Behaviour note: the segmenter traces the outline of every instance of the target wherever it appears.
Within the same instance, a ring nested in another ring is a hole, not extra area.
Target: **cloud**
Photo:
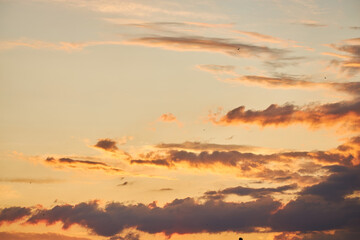
[[[320,22],[313,20],[301,20],[293,23],[298,24],[299,24],[309,27],[327,27],[328,25],[320,23]]]
[[[49,42],[37,40],[25,39],[21,39],[23,40],[9,41],[0,41],[0,50],[7,50],[19,47],[24,47],[36,49],[46,49],[51,50],[71,52],[75,51],[79,51],[87,47],[103,45],[123,45],[123,41],[98,41],[76,42],[68,42],[64,41],[55,43],[53,42]]]
[[[220,165],[239,170],[244,174],[248,173],[249,177],[253,177],[265,179],[273,179],[274,181],[295,180],[302,182],[313,182],[314,177],[309,175],[321,170],[321,166],[336,164],[347,166],[354,166],[360,164],[360,137],[354,137],[349,139],[344,143],[335,148],[324,151],[284,151],[267,154],[261,154],[233,149],[238,148],[237,145],[199,145],[191,143],[179,144],[163,144],[155,146],[161,149],[160,151],[149,152],[146,154],[140,154],[143,159],[131,160],[131,164],[139,164],[154,165],[172,168],[184,163],[188,166],[194,168],[211,168],[220,164]],[[300,161],[308,160],[312,162],[305,164],[300,164],[295,173],[293,169],[286,170],[286,164],[294,164]],[[275,169],[275,170],[267,168],[268,166]],[[183,148],[187,150],[176,150]]]
[[[351,194],[355,191],[360,189],[360,166],[358,165],[352,168],[344,167],[336,167],[338,168],[328,167],[328,169],[333,173],[322,182],[318,184],[306,188],[302,191],[302,195],[312,195],[319,196],[323,198],[328,201],[339,201],[343,200],[346,196]]]
[[[164,113],[166,114],[162,114],[159,118],[158,121],[165,122],[173,122],[177,123],[179,127],[182,127],[183,124],[178,120],[174,114],[170,113]]]
[[[157,47],[169,50],[180,51],[200,51],[220,53],[236,57],[265,57],[274,59],[282,57],[287,51],[285,50],[247,44],[233,42],[227,39],[212,38],[198,37],[177,37],[157,36],[152,37],[145,37],[133,39],[125,41],[126,44],[147,46],[150,47]]]
[[[322,54],[330,55],[338,57],[339,57],[343,60],[337,60],[333,59],[330,64],[339,67],[341,72],[345,72],[348,76],[353,76],[359,73],[360,71],[360,38],[351,38],[353,39],[348,39],[344,40],[339,44],[331,44],[325,45],[332,48],[338,51],[342,52],[342,54],[332,53],[324,53]]]
[[[106,151],[112,152],[116,152],[118,149],[117,145],[116,147],[117,142],[113,140],[107,138],[105,139],[99,139],[97,143],[93,146],[101,149],[102,149]]]
[[[228,150],[229,151],[235,150],[242,151],[251,151],[261,149],[260,147],[251,146],[247,145],[224,144],[207,143],[197,142],[185,141],[187,142],[179,143],[163,143],[155,145],[156,148],[165,149],[182,149],[191,150],[204,151],[208,150],[215,151],[215,150],[220,151]]]
[[[82,160],[76,160],[69,158],[60,158],[56,159],[52,157],[48,157],[47,159],[46,157],[45,163],[49,164],[56,167],[62,167],[67,166],[65,167],[84,169],[101,170],[112,173],[119,173],[123,172],[123,170],[115,167],[110,166],[105,163],[96,161]]]
[[[140,239],[140,235],[136,233],[130,232],[128,233],[124,236],[114,236],[109,239],[110,240],[138,240]]]
[[[159,191],[172,191],[175,189],[169,188],[163,188],[159,189]]]
[[[230,188],[228,188],[218,191],[208,191],[203,195],[207,198],[214,198],[219,199],[231,194],[241,196],[250,196],[254,198],[261,198],[268,197],[275,193],[282,193],[286,191],[298,189],[296,184],[292,184],[290,185],[286,185],[274,188],[252,188],[239,186]]]
[[[45,179],[34,178],[0,178],[0,182],[18,183],[26,183],[33,184],[31,183],[38,184],[45,184],[58,183],[64,181],[60,179],[44,178]]]
[[[280,206],[280,203],[269,198],[265,198],[254,201],[243,203],[231,203],[220,201],[207,201],[201,204],[192,198],[187,198],[183,199],[177,199],[167,204],[163,207],[150,207],[143,204],[129,205],[125,205],[115,202],[107,204],[104,209],[100,208],[97,202],[81,203],[74,205],[59,205],[52,208],[39,210],[28,219],[26,223],[33,224],[44,222],[47,224],[54,224],[58,222],[62,223],[64,230],[75,224],[88,228],[98,235],[105,236],[112,236],[117,234],[128,228],[135,228],[138,230],[152,234],[157,233],[164,233],[169,236],[175,233],[183,234],[190,233],[198,233],[205,232],[214,233],[226,231],[252,231],[257,227],[266,226],[270,214]]]
[[[347,197],[360,189],[360,165],[349,167],[337,165],[325,167],[329,174],[320,181],[297,192],[295,198],[287,203],[282,203],[269,197],[275,193],[283,193],[297,189],[296,184],[273,187],[251,188],[242,186],[227,188],[217,191],[209,191],[204,194],[205,198],[196,199],[192,198],[176,199],[160,207],[154,202],[147,205],[140,203],[127,205],[117,202],[111,202],[101,207],[98,201],[84,202],[74,205],[67,204],[63,205],[57,205],[48,209],[40,208],[31,212],[25,208],[24,213],[18,214],[20,207],[7,208],[15,210],[7,210],[10,214],[3,210],[0,215],[6,221],[15,221],[27,216],[26,224],[36,224],[43,223],[50,225],[58,223],[62,224],[63,229],[67,229],[74,225],[79,225],[101,236],[115,237],[112,239],[132,239],[138,235],[122,235],[126,229],[134,229],[150,234],[163,233],[169,236],[173,234],[216,233],[228,231],[239,232],[257,232],[260,227],[272,232],[284,232],[273,239],[295,239],[299,233],[307,233],[305,240],[314,234],[318,237],[322,236],[319,231],[334,231],[335,236],[355,231],[359,225],[360,204],[358,196]],[[251,196],[257,199],[246,202],[225,202],[223,195],[233,194],[241,196]]]
[[[293,233],[289,233],[285,232],[275,236],[273,240],[346,240],[359,239],[360,237],[360,232],[355,230],[337,230],[332,233],[326,232],[321,232]]]
[[[360,82],[317,82],[311,81],[302,77],[296,77],[284,74],[274,74],[274,77],[263,76],[257,75],[239,75],[234,71],[235,67],[234,66],[212,65],[197,65],[196,67],[201,70],[209,72],[216,75],[223,74],[233,75],[237,77],[227,78],[221,81],[230,82],[235,82],[266,87],[271,88],[303,88],[312,89],[317,87],[335,89],[333,90],[344,92],[356,96],[360,96]]]
[[[279,88],[300,87],[306,87],[308,88],[318,86],[322,84],[309,81],[297,79],[293,77],[289,76],[275,77],[270,77],[251,75],[244,75],[246,76],[242,76],[235,78],[227,79],[224,81],[238,82],[242,82],[247,83],[264,86],[266,87]]]
[[[359,179],[360,167],[359,165],[350,168],[341,166],[335,166],[327,168],[333,173],[323,181],[317,184],[305,188],[297,199],[291,201],[273,215],[270,220],[273,231],[318,231],[348,228],[356,229],[360,222],[360,203],[358,197],[352,198],[346,198],[346,196],[351,194],[355,191],[360,189],[360,183]]]
[[[284,47],[289,47],[298,48],[300,47],[310,51],[311,51],[315,50],[311,48],[310,47],[298,45],[296,41],[291,40],[287,40],[272,36],[263,34],[257,32],[253,32],[245,31],[234,30],[233,32],[241,34],[251,38],[253,41],[270,43],[275,44],[279,44]]]
[[[7,207],[9,208],[5,208],[1,209],[0,214],[0,226],[4,223],[9,223],[20,220],[21,219],[31,214],[31,210],[30,208],[22,207]]]
[[[76,237],[68,236],[60,234],[52,233],[34,233],[16,232],[0,232],[0,239],[13,240],[30,240],[28,239],[35,240],[50,240],[48,239],[55,240],[91,240],[88,238]]]
[[[234,75],[238,75],[233,71],[235,70],[235,66],[229,65],[222,65],[208,64],[205,64],[201,65],[197,65],[196,67],[201,70],[204,71],[206,71],[215,74],[223,74]]]
[[[164,166],[169,167],[174,166],[166,160],[164,159],[156,159],[154,160],[131,160],[131,164],[138,164],[155,165]]]
[[[225,115],[218,118],[218,114],[211,114],[208,118],[215,124],[223,125],[238,124],[256,124],[264,127],[267,126],[286,126],[294,124],[305,124],[311,126],[311,127],[328,126],[334,125],[340,122],[348,124],[349,128],[356,130],[360,128],[360,101],[357,99],[350,101],[343,101],[334,103],[320,104],[313,104],[302,106],[298,106],[291,104],[287,104],[280,106],[276,104],[272,104],[267,108],[263,110],[246,110],[244,105],[230,111]]]
[[[159,121],[168,122],[173,122],[177,121],[177,118],[171,113],[165,113],[167,114],[162,114],[159,119]]]
[[[186,10],[182,10],[184,6],[175,3],[170,5],[166,4],[159,5],[159,2],[152,4],[147,4],[128,0],[118,1],[111,0],[107,1],[99,0],[79,0],[75,1],[69,0],[38,0],[41,1],[48,1],[56,3],[62,3],[72,7],[88,9],[89,10],[106,14],[119,14],[127,16],[146,17],[162,15],[184,17],[195,17],[205,19],[217,19],[224,18],[223,16],[199,11],[195,12]]]

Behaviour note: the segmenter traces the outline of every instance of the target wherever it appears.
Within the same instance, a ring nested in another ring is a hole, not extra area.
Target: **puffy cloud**
[[[0,227],[3,223],[7,222],[10,223],[21,219],[31,214],[31,210],[30,208],[22,207],[7,207],[9,208],[5,208],[1,209],[0,214]]]
[[[245,106],[238,107],[230,111],[219,119],[218,120],[216,115],[210,115],[210,120],[217,124],[222,124],[226,125],[233,124],[241,124],[245,123],[252,124],[256,124],[262,126],[267,126],[271,125],[276,126],[285,126],[293,124],[306,124],[312,127],[318,127],[323,125],[327,126],[334,125],[340,122],[350,124],[350,127],[355,130],[360,127],[360,101],[357,99],[350,101],[343,101],[334,103],[320,104],[313,104],[302,106],[298,106],[291,104],[287,104],[280,106],[276,104],[272,104],[264,110],[245,110]]]
[[[254,201],[243,203],[234,203],[219,201],[207,201],[204,203],[200,203],[191,198],[177,199],[167,204],[163,207],[150,207],[143,204],[131,205],[124,205],[121,203],[108,203],[103,210],[96,202],[82,203],[75,205],[59,205],[47,210],[45,209],[40,210],[28,219],[26,223],[35,224],[42,222],[49,224],[62,223],[65,230],[75,223],[87,228],[99,235],[106,236],[112,236],[122,232],[124,229],[133,227],[141,231],[149,233],[165,233],[165,235],[207,232],[212,233],[227,231],[252,231],[257,227],[263,227],[267,225],[267,221],[271,213],[279,207],[280,203],[269,198],[265,198]]]

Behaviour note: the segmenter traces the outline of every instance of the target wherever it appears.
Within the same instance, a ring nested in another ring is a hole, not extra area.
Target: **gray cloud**
[[[64,230],[74,224],[78,224],[91,230],[99,235],[106,236],[111,236],[120,233],[127,228],[134,227],[138,230],[149,233],[158,233],[162,232],[169,236],[175,233],[182,234],[208,232],[213,233],[227,231],[254,231],[255,227],[266,226],[270,214],[280,206],[280,203],[268,198],[260,199],[255,201],[243,203],[231,203],[219,201],[208,201],[204,203],[199,203],[191,198],[177,199],[161,208],[159,207],[149,207],[143,204],[131,205],[124,205],[120,203],[110,203],[102,210],[96,202],[82,203],[75,205],[60,205],[48,210],[40,210],[28,219],[27,223],[34,224],[45,222],[48,224],[53,224],[57,222],[62,222]]]

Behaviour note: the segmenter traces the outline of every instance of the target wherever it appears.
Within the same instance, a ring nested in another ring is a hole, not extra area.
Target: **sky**
[[[360,14],[360,2],[356,0],[172,0],[0,0],[0,239],[25,240],[218,240],[222,239],[267,240],[339,240],[360,239],[360,171]]]

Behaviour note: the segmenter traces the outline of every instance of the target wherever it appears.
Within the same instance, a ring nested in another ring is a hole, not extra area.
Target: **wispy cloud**
[[[123,45],[123,41],[99,41],[77,42],[68,42],[64,41],[55,43],[53,42],[49,42],[37,40],[27,39],[21,39],[23,40],[9,41],[0,41],[0,50],[8,50],[19,47],[24,47],[36,49],[46,49],[51,50],[71,52],[75,51],[79,51],[87,47],[93,46],[104,45]]]
[[[207,143],[197,142],[185,141],[187,142],[179,143],[163,143],[155,145],[156,148],[165,149],[180,149],[193,150],[204,151],[209,150],[216,151],[220,151],[229,150],[227,151],[239,150],[246,151],[244,150],[250,151],[262,149],[259,147],[244,145],[223,144]]]
[[[126,44],[137,45],[141,45],[151,47],[157,47],[169,50],[180,51],[198,51],[213,52],[220,53],[236,57],[264,57],[272,59],[279,58],[283,56],[287,51],[281,49],[271,48],[263,46],[259,46],[234,42],[227,39],[212,38],[198,37],[178,37],[158,36],[153,37],[149,37],[137,38],[125,41]]]
[[[338,53],[325,52],[322,54],[327,55],[334,56],[341,59],[342,60],[334,59],[332,60],[330,65],[338,67],[340,71],[345,73],[349,76],[354,76],[360,72],[360,38],[354,38],[350,39],[347,39],[342,41],[342,43],[338,44],[331,44],[325,45],[343,53],[340,54]]]
[[[42,240],[50,240],[48,239],[55,240],[91,240],[90,238],[76,237],[70,236],[54,233],[38,233],[18,232],[0,232],[0,239],[15,240],[27,240],[31,239]]]
[[[303,25],[309,27],[326,27],[329,25],[324,24],[314,20],[298,20],[300,21],[296,21],[293,23]]]
[[[103,162],[94,161],[86,160],[75,160],[67,157],[61,158],[56,159],[52,157],[48,157],[44,162],[52,166],[61,168],[63,167],[74,168],[85,169],[98,170],[102,170],[111,173],[122,173],[123,171],[124,170],[114,167],[110,166],[107,164]]]
[[[229,65],[223,65],[207,64],[204,64],[200,65],[196,65],[197,68],[203,71],[206,71],[215,74],[224,74],[233,75],[237,75],[235,72],[235,66]]]
[[[63,181],[64,180],[59,179],[47,178],[40,179],[42,178],[0,178],[0,182],[17,183],[26,183],[33,184],[31,183],[38,184],[44,184],[59,183]]]

